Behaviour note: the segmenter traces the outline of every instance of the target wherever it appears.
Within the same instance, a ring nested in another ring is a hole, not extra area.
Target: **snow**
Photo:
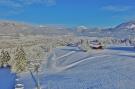
[[[43,63],[42,68],[43,66],[42,72],[38,75],[40,75],[40,80],[41,88],[44,89],[134,89],[135,87],[135,83],[134,85],[135,79],[135,53],[135,49],[132,48],[134,47],[110,47],[106,49],[102,50],[92,50],[88,53],[84,52],[80,50],[76,47],[64,47],[66,48],[62,48],[56,49],[52,52],[47,60],[46,64]],[[31,77],[30,73],[25,73],[20,75],[21,77],[21,81],[25,82],[23,83],[26,89],[34,89],[35,86],[34,82]]]
[[[131,29],[135,28],[135,24],[131,24],[129,27],[129,25],[125,28],[130,29]]]
[[[89,29],[87,27],[82,25],[83,26],[79,26],[78,29]]]
[[[12,73],[11,72],[9,69],[5,68],[0,68],[0,89],[14,89],[15,81],[16,76],[14,75],[16,74]]]

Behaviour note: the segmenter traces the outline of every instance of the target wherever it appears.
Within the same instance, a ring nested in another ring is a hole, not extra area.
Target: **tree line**
[[[3,49],[1,50],[0,57],[0,66],[1,68],[5,67],[9,67],[15,71],[16,72],[20,72],[25,71],[27,66],[27,62],[26,53],[25,54],[24,50],[22,46],[18,46],[16,49],[13,58],[14,56],[13,60],[11,60],[11,56],[9,52],[7,50]],[[12,64],[8,62],[12,61],[13,63]]]

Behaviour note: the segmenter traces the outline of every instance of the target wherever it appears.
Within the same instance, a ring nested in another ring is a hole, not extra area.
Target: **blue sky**
[[[0,19],[3,20],[12,20],[29,23],[38,24],[61,24],[69,26],[85,25],[91,27],[109,27],[117,25],[123,22],[125,22],[131,20],[135,20],[135,1],[133,0],[0,0]]]

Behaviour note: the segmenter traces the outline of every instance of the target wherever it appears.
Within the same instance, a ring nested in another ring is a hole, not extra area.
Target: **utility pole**
[[[38,64],[36,65],[35,66],[34,72],[35,70],[36,73],[36,77],[37,83],[36,86],[37,84],[37,89],[42,89],[40,88],[39,75],[39,71],[40,65]]]
[[[35,83],[36,89],[41,89],[41,87],[39,77],[39,73],[40,63],[34,63],[33,69],[32,67],[32,69],[30,68],[29,70],[33,80]],[[34,62],[30,62],[29,65],[31,65],[31,63],[33,64],[33,63]],[[33,73],[35,72],[35,77]]]

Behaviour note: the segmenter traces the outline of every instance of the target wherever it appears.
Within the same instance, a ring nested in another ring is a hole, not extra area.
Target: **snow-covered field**
[[[45,62],[42,63],[42,72],[40,72],[40,80],[41,88],[44,89],[135,89],[135,49],[132,48],[134,47],[125,47],[117,46],[119,47],[114,46],[116,47],[110,47],[106,49],[102,50],[91,50],[91,51],[87,53],[80,50],[76,47],[70,47],[58,48],[53,51],[50,55],[48,59],[44,59]],[[35,84],[30,74],[31,73],[25,73],[20,75],[21,80],[23,83],[25,87],[25,89],[34,89],[35,85]]]

